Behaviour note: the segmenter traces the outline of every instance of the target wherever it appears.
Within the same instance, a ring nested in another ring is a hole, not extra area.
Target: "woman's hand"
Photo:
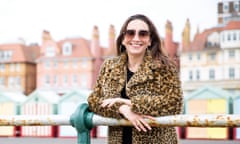
[[[139,131],[143,130],[145,133],[147,130],[151,130],[151,128],[149,124],[145,121],[146,118],[152,120],[154,120],[154,117],[146,115],[140,115],[135,113],[131,111],[131,109],[129,105],[124,105],[120,106],[119,110],[121,114],[131,122],[135,128]]]
[[[101,107],[110,107],[114,104],[118,102],[120,103],[121,102],[127,105],[131,105],[131,101],[127,99],[121,98],[111,98],[103,100],[102,105],[101,103]]]

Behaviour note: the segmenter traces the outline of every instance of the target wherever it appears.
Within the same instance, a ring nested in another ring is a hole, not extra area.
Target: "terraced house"
[[[0,91],[5,92],[3,91],[19,92],[24,94],[27,95],[33,91],[36,87],[36,76],[37,69],[35,61],[35,59],[39,56],[40,48],[39,46],[34,44],[32,45],[27,45],[22,41],[18,41],[16,42],[7,43],[3,44],[0,44]]]
[[[205,85],[210,85],[222,88],[234,94],[240,94],[240,1],[234,0],[234,1],[218,2],[218,25],[214,27],[205,30],[201,32],[198,29],[195,35],[193,41],[190,41],[190,25],[189,20],[186,24],[183,34],[183,38],[181,54],[181,79],[182,77],[184,91],[186,95],[201,87]]]

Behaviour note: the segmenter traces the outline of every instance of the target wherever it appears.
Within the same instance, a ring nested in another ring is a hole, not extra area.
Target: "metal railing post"
[[[84,103],[78,106],[78,107],[72,115],[71,114],[70,121],[71,125],[76,128],[77,132],[78,140],[78,144],[89,144],[91,143],[90,132],[91,128],[92,130],[93,125],[92,121],[93,113],[88,110],[88,104]]]

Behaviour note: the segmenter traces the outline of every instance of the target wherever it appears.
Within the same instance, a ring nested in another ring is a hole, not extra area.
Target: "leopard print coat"
[[[183,100],[182,94],[181,85],[176,68],[172,65],[168,66],[161,65],[157,60],[153,60],[150,52],[146,52],[144,58],[144,62],[140,66],[138,70],[132,77],[127,84],[126,83],[126,69],[127,57],[126,53],[114,58],[107,59],[103,64],[100,71],[96,85],[92,92],[88,98],[89,109],[96,114],[101,115],[105,117],[110,117],[118,119],[122,119],[123,117],[119,112],[119,108],[123,103],[118,103],[114,104],[111,108],[104,108],[100,107],[101,103],[104,99],[111,98],[120,97],[120,93],[123,88],[126,84],[126,95],[130,98],[132,105],[131,110],[136,113],[154,116],[155,117],[180,114],[182,110]],[[140,132],[133,128],[132,137],[132,144],[176,144],[178,143],[176,131],[174,127],[152,127],[152,130],[147,132]],[[122,144],[122,126],[109,126],[108,137],[108,144]]]

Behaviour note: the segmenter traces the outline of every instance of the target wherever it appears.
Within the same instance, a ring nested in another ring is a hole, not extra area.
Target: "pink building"
[[[109,48],[105,48],[99,45],[99,36],[98,27],[94,26],[93,30],[92,39],[90,40],[81,37],[71,38],[63,39],[65,40],[56,41],[52,38],[50,32],[46,31],[43,31],[42,36],[41,56],[36,60],[37,64],[37,89],[46,90],[52,90],[56,92],[60,95],[75,89],[91,89],[95,83],[96,79],[100,66],[103,62],[104,58],[115,54],[112,49],[114,46],[114,37],[115,35],[113,26],[110,26],[109,35]]]

